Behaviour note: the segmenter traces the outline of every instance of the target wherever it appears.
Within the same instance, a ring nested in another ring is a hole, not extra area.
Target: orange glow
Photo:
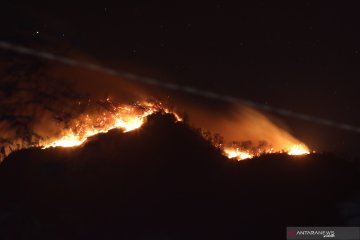
[[[172,113],[178,121],[182,120],[178,115],[165,108],[159,103],[153,103],[147,102],[137,103],[133,105],[123,105],[116,107],[107,98],[107,100],[112,108],[111,111],[108,111],[101,113],[88,114],[81,116],[72,123],[70,128],[65,130],[55,139],[49,139],[39,144],[44,148],[55,147],[72,147],[81,145],[90,137],[97,134],[107,132],[112,129],[120,129],[124,132],[128,132],[140,128],[144,123],[146,117],[156,112],[162,111],[168,113]]]
[[[224,151],[225,156],[226,156],[230,159],[235,159],[239,161],[242,160],[252,158],[255,156],[249,153],[244,151],[239,151],[239,148],[225,148]]]
[[[239,161],[241,160],[248,159],[265,154],[276,153],[273,148],[269,148],[261,151],[260,152],[252,153],[248,151],[243,150],[239,150],[239,148],[229,147],[225,147],[223,150],[224,155],[230,159],[235,159]],[[288,154],[289,155],[306,155],[311,153],[306,145],[301,143],[302,144],[295,144],[291,146],[286,150],[278,151],[276,152],[284,152]]]
[[[104,133],[114,129],[119,129],[124,132],[128,132],[140,128],[144,123],[147,116],[160,111],[173,114],[178,121],[183,121],[176,113],[171,111],[158,102],[140,102],[130,105],[124,105],[116,106],[107,99],[105,103],[108,104],[106,111],[85,114],[80,116],[69,124],[71,126],[64,130],[56,137],[42,141],[39,145],[43,148],[56,147],[73,147],[81,145],[90,137],[100,133]],[[222,147],[223,154],[230,159],[240,160],[249,159],[264,154],[276,152],[270,146],[264,149],[248,150],[234,146],[232,147]],[[301,143],[297,144],[289,144],[288,142],[284,142],[283,150],[277,152],[285,152],[290,155],[300,155],[309,154],[310,152],[306,145]],[[285,145],[291,145],[288,147]]]
[[[310,152],[308,148],[303,144],[296,144],[291,147],[287,153],[290,155],[303,155],[310,154]]]

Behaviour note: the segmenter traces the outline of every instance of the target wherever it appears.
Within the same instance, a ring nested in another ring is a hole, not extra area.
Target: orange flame
[[[243,151],[239,150],[239,148],[227,147],[225,147],[223,151],[225,156],[226,156],[231,159],[235,159],[239,161],[252,158],[256,156],[259,156],[263,154],[267,154],[274,153],[274,152],[273,148],[266,149],[261,152],[257,153],[251,153],[248,151],[243,150]],[[301,143],[302,144],[296,144],[292,145],[285,150],[279,152],[284,152],[288,154],[289,155],[305,155],[310,154],[310,150],[308,148],[305,144]]]
[[[303,155],[310,154],[310,152],[308,148],[308,147],[303,144],[296,144],[291,147],[287,153],[290,155]]]
[[[225,156],[226,156],[230,159],[235,159],[240,161],[241,160],[252,158],[255,156],[249,153],[244,151],[240,151],[239,148],[234,148],[236,149],[230,148],[224,148],[224,152]]]
[[[81,145],[90,137],[97,134],[107,132],[112,129],[120,129],[124,132],[128,132],[140,128],[144,123],[146,117],[156,112],[161,111],[168,113],[171,111],[164,107],[159,103],[142,102],[134,105],[124,105],[117,107],[110,105],[114,108],[110,111],[104,112],[101,114],[87,114],[84,116],[80,116],[70,128],[62,132],[59,137],[45,141],[39,144],[43,147],[41,148],[58,147],[72,147]],[[175,113],[171,112],[175,116],[178,121],[183,120]]]
[[[112,110],[101,113],[88,114],[79,117],[73,122],[71,127],[63,131],[58,137],[44,141],[39,145],[43,148],[56,147],[72,147],[81,145],[90,137],[97,134],[107,132],[112,129],[120,129],[124,132],[128,132],[140,128],[144,123],[146,117],[156,112],[162,111],[173,114],[178,121],[183,121],[177,114],[162,106],[162,103],[145,102],[137,103],[133,105],[128,105],[114,106],[108,98],[106,102],[110,103]],[[222,147],[223,154],[230,159],[236,159],[238,161],[255,157],[265,153],[273,153],[274,149],[270,147],[266,149],[259,150],[256,152],[252,152],[235,147]],[[294,144],[284,148],[283,152],[285,152],[290,155],[300,155],[309,154],[310,152],[307,146],[301,143],[302,144]]]

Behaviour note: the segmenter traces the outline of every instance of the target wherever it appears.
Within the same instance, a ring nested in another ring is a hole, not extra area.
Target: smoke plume
[[[46,62],[30,57],[22,57],[10,55],[6,62],[0,62],[0,160],[15,150],[34,146],[38,146],[47,139],[56,138],[78,118],[87,114],[102,114],[111,110],[105,100],[110,98],[115,102],[125,104],[156,98],[161,101],[166,101],[171,93],[164,92],[116,77],[99,72],[59,64],[51,62]],[[177,97],[171,104],[167,102],[167,105],[174,105],[174,109],[189,114],[190,124],[195,127],[209,130],[214,133],[218,133],[225,138],[225,144],[239,144],[251,141],[249,147],[268,145],[276,151],[286,150],[290,145],[302,143],[286,131],[269,120],[264,114],[245,106],[231,106],[222,111],[210,109],[206,106],[200,106]],[[78,54],[77,58],[84,59],[94,62],[94,60]],[[241,145],[246,147],[246,143]]]

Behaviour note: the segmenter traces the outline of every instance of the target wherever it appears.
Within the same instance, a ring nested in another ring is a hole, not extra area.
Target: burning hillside
[[[109,98],[102,102],[105,110],[100,112],[92,113],[87,113],[77,117],[77,118],[69,123],[69,127],[60,133],[58,136],[39,142],[39,146],[44,148],[53,147],[72,147],[80,145],[85,142],[88,138],[100,133],[103,133],[113,129],[120,129],[127,132],[140,128],[144,123],[147,116],[158,112],[171,113],[178,121],[182,121],[181,117],[176,113],[163,106],[160,102],[154,102],[146,101],[140,102],[130,105],[117,105],[111,102]],[[214,145],[222,150],[225,156],[232,159],[242,160],[269,153],[275,153],[274,149],[270,146],[260,146],[253,148],[239,144],[237,147],[235,142],[232,146],[221,145],[215,142]],[[308,148],[303,144],[295,144],[291,146],[286,146],[281,150],[291,155],[297,155],[308,154],[309,152]]]
[[[144,123],[149,115],[159,112],[172,113],[178,121],[183,121],[173,106],[169,107],[156,100],[147,100],[152,94],[139,87],[124,85],[119,79],[117,83],[103,75],[96,77],[85,74],[64,70],[59,72],[58,68],[48,67],[37,61],[24,62],[8,63],[3,66],[0,95],[1,99],[0,106],[1,115],[0,124],[0,160],[14,151],[31,147],[47,148],[52,147],[74,147],[82,144],[90,137],[100,133],[104,133],[112,129],[120,129],[125,132],[140,128]],[[209,140],[229,158],[240,160],[257,156],[268,153],[283,152],[300,155],[310,153],[307,146],[273,123],[262,114],[252,109],[244,109],[236,120],[227,121],[225,117],[213,116],[203,110],[184,107],[185,112],[189,109],[190,121],[191,126],[204,129],[203,136]],[[77,80],[74,84],[71,79],[75,76],[79,79],[85,78],[94,81],[100,81],[107,82],[102,90],[89,88],[89,81]],[[105,93],[114,97],[101,97]],[[213,138],[215,132],[219,137]],[[117,95],[112,89],[116,89]],[[120,82],[121,87],[117,86]]]
[[[251,6],[244,6],[240,0],[233,4],[224,1],[184,2],[107,1],[68,2],[3,1],[1,5],[0,70],[0,240],[194,240],[246,240],[320,237],[341,238],[341,234],[360,234],[359,228],[346,228],[360,225],[360,163],[358,147],[360,140],[359,84],[360,34],[357,8],[321,7],[314,1],[303,1],[295,8],[282,6],[277,8],[262,1]]]
[[[72,147],[80,145],[85,142],[88,138],[97,134],[107,132],[113,129],[122,129],[125,133],[141,127],[144,123],[146,117],[157,112],[170,113],[170,110],[162,106],[162,104],[158,102],[141,102],[130,105],[121,105],[117,106],[108,99],[102,102],[104,109],[103,111],[94,113],[85,113],[69,123],[69,127],[63,131],[58,136],[39,143],[39,145],[44,148],[61,146],[59,147]],[[182,120],[176,113],[172,112],[178,121]]]
[[[340,215],[339,204],[348,199],[358,184],[358,176],[354,167],[346,161],[329,156],[314,154],[300,157],[300,161],[291,161],[295,158],[286,154],[263,155],[252,160],[239,162],[227,160],[218,149],[203,138],[202,133],[177,120],[174,115],[158,112],[148,116],[141,128],[125,133],[116,129],[90,137],[80,148],[33,148],[16,151],[4,160],[0,167],[0,216],[2,220],[0,227],[0,238],[8,236],[18,239],[25,235],[31,239],[125,239],[149,239],[163,237],[169,239],[181,238],[186,239],[231,239],[241,237],[248,239],[261,239],[269,235],[271,239],[280,239],[283,235],[283,227],[290,223],[298,225],[308,224],[321,225],[333,224],[342,225],[348,220]],[[260,226],[264,231],[257,231]]]
[[[252,236],[259,226],[270,226],[266,229],[279,239],[284,234],[277,231],[287,224],[341,224],[345,222],[335,206],[351,194],[357,179],[354,169],[345,162],[326,156],[310,154],[307,146],[256,110],[232,105],[230,112],[235,116],[230,118],[227,111],[215,112],[181,102],[182,108],[172,105],[158,94],[153,94],[137,86],[128,86],[118,79],[109,79],[105,76],[92,76],[87,73],[50,70],[43,72],[50,67],[32,61],[21,64],[10,64],[3,68],[0,92],[0,141],[1,145],[0,184],[0,219],[5,219],[0,228],[0,239],[2,235],[15,236],[15,240],[22,234],[38,239],[42,233],[45,239],[81,239],[150,238],[227,239],[241,235],[248,239],[266,237],[258,233],[258,237]],[[289,194],[300,193],[304,198],[289,199]],[[321,199],[330,194],[332,199],[325,204]],[[189,117],[179,113],[187,110]],[[308,186],[314,186],[315,191],[309,190]],[[249,161],[232,161],[253,158]],[[335,191],[328,186],[338,186]],[[298,158],[289,155],[305,155]],[[91,83],[100,87],[92,88]]]
[[[24,147],[11,148],[15,144],[9,144],[7,150],[3,145],[3,155],[5,156],[14,150],[20,150],[21,148],[36,147],[46,148],[53,147],[75,147],[84,143],[88,138],[101,133],[105,133],[113,129],[120,129],[125,132],[128,132],[142,127],[147,117],[155,113],[163,112],[172,114],[178,121],[183,121],[176,112],[172,111],[165,107],[160,102],[152,101],[144,101],[131,104],[114,104],[108,97],[106,100],[97,102],[101,107],[82,113],[66,122],[66,126],[58,123],[59,130],[53,136],[49,136],[40,139],[36,142],[30,143],[22,143],[19,145]],[[264,154],[273,153],[277,152],[269,145],[260,145],[256,147],[240,143],[233,142],[231,146],[212,141],[211,132],[210,136],[205,134],[203,136],[212,142],[217,147],[221,149],[224,155],[231,159],[243,160]],[[308,148],[303,144],[294,144],[290,146],[285,146],[280,152],[285,152],[291,155],[300,155],[309,153]],[[84,104],[79,101],[78,105]]]

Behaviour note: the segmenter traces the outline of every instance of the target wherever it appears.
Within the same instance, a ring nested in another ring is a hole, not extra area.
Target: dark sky
[[[20,4],[13,1],[1,6],[1,39],[20,44],[52,47],[67,46],[90,55],[111,66],[119,62],[138,67],[143,75],[147,73],[171,81],[255,101],[262,103],[358,126],[360,123],[358,82],[360,78],[360,18],[356,7],[347,6],[347,8],[313,5],[311,1],[303,1],[302,5],[291,8],[270,7],[261,3],[251,7],[208,1],[203,5],[169,1],[165,4],[143,4],[101,1],[94,3],[76,3],[66,4],[61,1],[50,1],[46,5],[32,3]],[[295,135],[316,149],[322,149],[355,154],[360,143],[360,134],[345,131],[281,117],[293,130]]]

